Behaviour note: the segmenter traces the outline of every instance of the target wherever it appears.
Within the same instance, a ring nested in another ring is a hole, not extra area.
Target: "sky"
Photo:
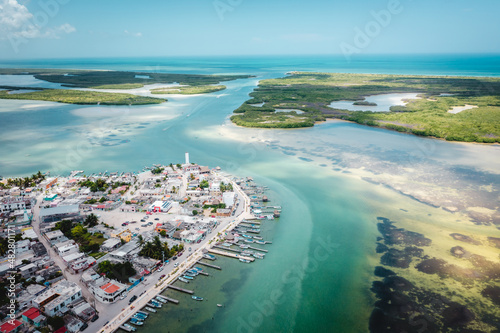
[[[103,0],[0,0],[0,59],[81,58],[161,56],[254,55],[342,54],[349,56],[357,54],[444,53],[500,53],[500,1],[496,0],[341,0]]]

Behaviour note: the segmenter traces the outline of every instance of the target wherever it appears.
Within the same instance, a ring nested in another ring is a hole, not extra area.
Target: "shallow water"
[[[424,231],[427,226],[438,226],[446,231],[455,228],[455,220],[472,233],[478,229],[462,215],[449,213],[398,193],[395,187],[366,181],[368,177],[378,181],[399,180],[431,183],[441,181],[428,177],[435,176],[463,190],[488,184],[498,188],[499,146],[461,144],[422,138],[345,122],[329,121],[312,128],[296,130],[261,130],[236,127],[227,120],[231,112],[245,101],[260,79],[281,76],[288,70],[319,68],[312,60],[290,64],[286,70],[280,61],[236,66],[207,60],[204,66],[188,68],[188,63],[164,64],[158,68],[199,71],[255,73],[259,77],[225,83],[228,89],[220,93],[198,96],[172,96],[167,103],[161,105],[129,107],[81,106],[32,101],[0,100],[0,174],[12,176],[50,170],[55,174],[66,174],[75,169],[91,172],[140,170],[155,163],[176,163],[182,160],[186,151],[190,152],[192,161],[213,167],[218,166],[237,176],[252,176],[259,183],[270,187],[269,198],[283,207],[282,218],[265,223],[264,237],[273,241],[266,259],[247,265],[231,259],[217,259],[222,271],[210,271],[211,277],[200,276],[188,286],[207,301],[197,302],[170,290],[171,297],[182,300],[180,305],[165,305],[159,313],[151,315],[146,324],[147,332],[242,332],[309,331],[366,332],[374,298],[369,290],[375,266],[376,216],[385,216]],[[143,69],[140,61],[131,64],[119,63],[121,69]],[[433,70],[422,66],[415,74]],[[368,68],[366,64],[358,68],[358,73]],[[223,303],[225,308],[217,308],[216,303]]]
[[[333,102],[328,106],[332,108],[353,111],[361,111],[384,112],[389,112],[391,106],[403,106],[407,104],[407,100],[416,99],[418,94],[416,93],[395,93],[393,94],[382,94],[378,95],[366,96],[363,101],[369,102],[378,104],[376,106],[372,106],[354,105],[355,101],[337,101]]]

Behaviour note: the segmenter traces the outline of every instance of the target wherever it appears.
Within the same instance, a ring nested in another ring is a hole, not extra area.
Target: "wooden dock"
[[[168,285],[167,288],[168,288],[182,292],[190,294],[194,294],[194,291],[190,290],[189,290],[182,288],[172,285]]]
[[[162,298],[168,301],[169,302],[176,304],[179,304],[179,301],[175,299],[171,298],[161,295],[157,295],[157,296]]]
[[[210,249],[209,252],[220,255],[232,258],[239,259],[245,259],[252,262],[256,259],[252,257],[242,256],[240,255],[214,249]]]
[[[235,249],[231,248],[217,245],[216,245],[213,247],[220,249],[227,250],[239,253],[243,252],[241,251],[243,250]]]
[[[255,248],[255,247],[248,246],[249,249],[255,250],[263,252],[266,252],[267,254],[268,250],[263,249],[259,248]]]
[[[205,266],[220,270],[221,270],[221,267],[214,265],[206,263],[201,261],[197,261],[198,264],[205,265]]]

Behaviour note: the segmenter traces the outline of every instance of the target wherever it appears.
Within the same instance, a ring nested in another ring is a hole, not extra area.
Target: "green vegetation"
[[[156,168],[151,170],[152,174],[161,174],[164,170],[164,168],[156,167]]]
[[[71,221],[67,220],[62,220],[64,221],[57,222],[55,228],[56,230],[60,230],[67,237],[76,241],[80,246],[80,251],[90,253],[90,254],[98,252],[100,247],[105,240],[102,234],[90,234],[84,226],[76,224]]]
[[[123,263],[118,263],[114,264],[107,260],[98,264],[98,271],[105,274],[108,278],[117,280],[123,283],[129,283],[129,277],[133,276],[137,273],[131,262],[127,261]]]
[[[153,240],[154,241],[144,243],[140,252],[139,251],[139,255],[151,258],[153,259],[162,260],[164,254],[165,259],[170,258],[179,252],[183,250],[184,247],[182,243],[179,246],[175,245],[169,250],[167,242],[162,242],[157,235]],[[140,243],[143,242],[142,237],[139,241]]]
[[[123,84],[117,84],[103,85],[91,87],[91,88],[96,89],[134,89],[141,88],[145,85],[138,83],[127,83]]]
[[[373,102],[363,101],[357,101],[353,103],[353,105],[360,106],[377,106],[377,104]]]
[[[210,186],[208,181],[206,180],[202,180],[200,183],[199,187],[202,189],[208,188]]]
[[[248,75],[208,75],[186,74],[155,73],[141,72],[107,71],[78,70],[58,69],[13,69],[5,68],[0,70],[0,75],[10,74],[11,75],[34,75],[35,78],[49,82],[60,83],[66,86],[85,88],[93,88],[98,87],[104,89],[103,86],[112,87],[116,89],[117,85],[122,86],[126,84],[142,85],[155,83],[168,84],[178,83],[181,85],[198,86],[218,84],[220,82],[253,77]]]
[[[229,191],[233,191],[233,187],[232,184],[228,183],[229,184],[221,183],[220,186],[220,191],[222,192]]]
[[[344,119],[366,125],[379,127],[426,136],[441,138],[452,141],[500,142],[500,79],[483,77],[439,77],[417,76],[355,74],[293,73],[287,77],[261,81],[258,88],[249,95],[253,97],[237,109],[231,119],[237,125],[251,127],[276,128],[312,127],[317,122],[332,118]],[[352,111],[335,109],[328,106],[332,101],[349,100],[361,105],[368,105],[363,96],[391,93],[410,93],[419,93],[420,99],[412,100],[405,106],[392,106],[390,112],[372,112]],[[448,112],[453,106],[462,106],[467,104],[479,107],[454,114]],[[292,112],[276,114],[275,109],[300,109],[304,114]],[[252,106],[264,102],[262,107]],[[452,96],[440,94],[453,94]]]
[[[95,182],[88,180],[79,182],[79,185],[83,187],[87,187],[90,188],[91,192],[102,192],[107,191],[105,190],[109,188],[109,184],[107,184],[105,180],[101,179],[97,179]]]
[[[227,86],[221,85],[217,85],[215,86],[210,85],[206,86],[182,86],[178,87],[160,88],[151,90],[151,94],[182,94],[186,95],[195,94],[202,94],[215,92],[225,90]]]
[[[45,89],[34,92],[30,92],[19,94],[9,94],[8,91],[0,91],[0,99],[36,100],[85,105],[134,105],[157,104],[165,102],[165,99],[139,96],[122,93],[112,93],[76,90],[54,89]]]
[[[33,187],[45,180],[46,176],[39,171],[37,173],[32,175],[31,177],[17,178],[8,178],[6,184],[2,183],[0,183],[0,188],[10,189],[13,185],[22,189],[29,187]]]
[[[98,223],[98,218],[95,214],[91,213],[85,219],[83,223],[85,226],[92,227],[96,226]]]

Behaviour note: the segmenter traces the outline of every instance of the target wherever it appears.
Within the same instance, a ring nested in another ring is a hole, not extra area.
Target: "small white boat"
[[[145,307],[145,311],[146,310],[150,312],[155,313],[158,311],[150,307]]]

